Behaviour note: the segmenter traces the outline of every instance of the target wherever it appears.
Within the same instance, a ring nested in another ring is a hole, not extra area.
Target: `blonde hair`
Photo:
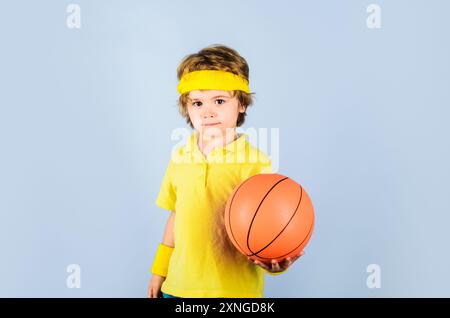
[[[218,70],[227,71],[243,77],[249,81],[249,68],[245,59],[235,50],[226,46],[217,44],[205,48],[196,53],[191,54],[184,57],[177,69],[177,77],[179,81],[184,74],[194,71],[205,70]],[[237,90],[231,92],[231,97],[236,97],[245,110],[243,113],[239,113],[237,120],[236,126],[239,127],[245,122],[246,108],[253,104],[252,96],[255,93],[247,93]],[[190,101],[188,92],[180,95],[178,102],[179,111],[189,125],[194,128],[187,111],[187,106]]]

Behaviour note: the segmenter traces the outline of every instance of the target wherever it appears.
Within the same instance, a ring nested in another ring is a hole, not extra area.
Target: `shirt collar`
[[[214,147],[212,151],[217,151],[221,148],[227,152],[231,152],[232,153],[241,151],[245,149],[246,144],[248,137],[248,135],[244,133],[240,133],[237,138],[233,141],[224,146]],[[195,151],[196,152],[201,152],[197,144],[199,133],[198,131],[194,131],[189,137],[185,147],[185,152],[188,153]]]

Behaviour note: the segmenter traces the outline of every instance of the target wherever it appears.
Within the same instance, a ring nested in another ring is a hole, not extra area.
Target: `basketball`
[[[288,257],[292,257],[300,253],[308,243],[313,232],[314,220],[314,210],[310,198],[302,186],[290,178],[279,174],[257,174],[244,181],[233,190],[225,206],[225,224],[228,237],[236,248],[246,256],[264,262],[268,262],[273,259],[279,262]]]

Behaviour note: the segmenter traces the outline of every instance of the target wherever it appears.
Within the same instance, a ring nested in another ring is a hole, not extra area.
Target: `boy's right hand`
[[[165,281],[165,277],[160,276],[155,274],[153,274],[150,281],[148,288],[148,298],[160,298],[161,294],[161,291],[160,293],[162,283]]]

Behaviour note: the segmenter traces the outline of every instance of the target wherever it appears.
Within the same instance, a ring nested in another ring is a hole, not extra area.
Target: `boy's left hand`
[[[273,273],[277,273],[285,271],[288,267],[292,265],[297,259],[304,255],[304,251],[301,251],[298,255],[291,257],[289,257],[285,259],[280,262],[278,262],[274,259],[269,262],[263,262],[256,260],[254,260],[249,257],[248,256],[248,260],[259,266],[263,268],[267,271]]]

